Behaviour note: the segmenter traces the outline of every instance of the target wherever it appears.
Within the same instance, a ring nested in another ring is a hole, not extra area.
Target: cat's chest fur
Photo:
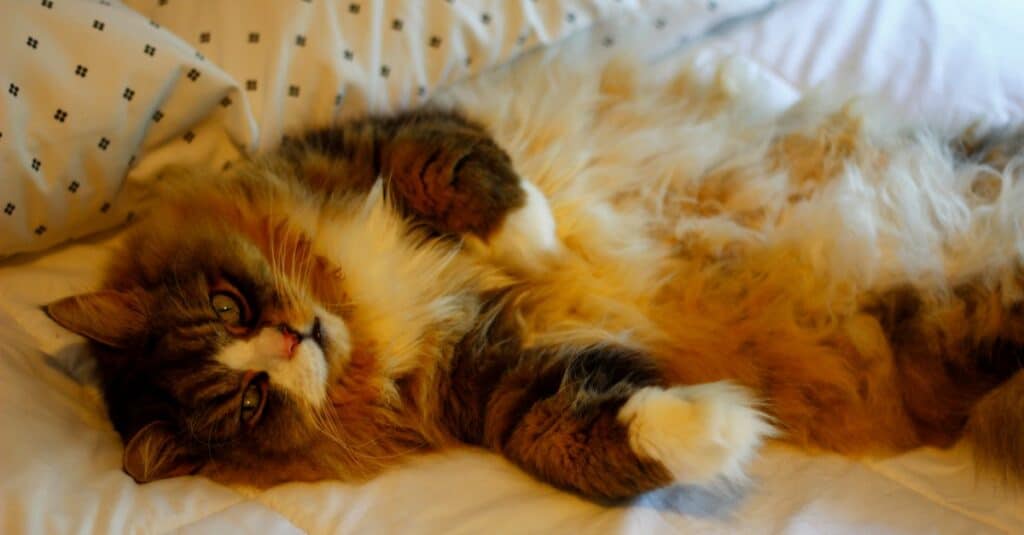
[[[472,252],[455,240],[430,236],[413,227],[382,196],[380,186],[365,195],[324,207],[310,233],[314,237],[314,250],[334,266],[346,309],[355,344],[384,358],[377,359],[387,377],[400,377],[431,366],[451,351],[451,347],[475,325],[480,309],[482,292],[507,284],[509,280],[476,252]]]

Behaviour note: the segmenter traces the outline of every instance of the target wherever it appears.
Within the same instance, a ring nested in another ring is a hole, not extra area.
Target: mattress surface
[[[1010,494],[975,478],[967,450],[923,450],[887,460],[856,462],[832,456],[812,456],[774,446],[751,468],[757,487],[734,507],[709,515],[700,494],[654,493],[629,506],[601,507],[536,482],[497,456],[471,449],[428,455],[360,486],[335,482],[287,485],[261,492],[228,488],[200,478],[179,478],[138,486],[120,470],[121,443],[104,416],[97,392],[87,384],[90,371],[80,340],[51,324],[38,305],[92,287],[106,252],[119,237],[113,233],[42,254],[0,264],[0,474],[0,533],[221,533],[231,531],[282,533],[793,533],[1024,533],[1024,494]],[[947,0],[895,2],[848,0],[825,2],[792,0],[761,19],[727,29],[685,50],[710,64],[732,55],[765,78],[765,88],[782,106],[803,91],[822,84],[877,92],[903,114],[944,126],[961,126],[977,118],[993,124],[1024,120],[1024,74],[1012,56],[1019,38],[1014,29],[1024,27],[1024,7],[991,1],[985,9]]]

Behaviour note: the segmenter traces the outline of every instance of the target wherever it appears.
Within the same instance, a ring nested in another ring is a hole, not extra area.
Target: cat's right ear
[[[201,463],[185,449],[171,425],[164,421],[155,421],[145,426],[134,434],[125,446],[123,457],[123,470],[139,484],[157,480],[194,474],[201,467]]]
[[[117,348],[126,349],[134,346],[144,339],[147,329],[147,307],[140,292],[105,289],[90,293],[67,297],[45,306],[44,310],[51,319],[66,329],[102,344]]]

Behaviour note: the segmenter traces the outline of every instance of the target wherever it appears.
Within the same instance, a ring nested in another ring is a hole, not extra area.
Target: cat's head
[[[420,363],[396,362],[439,350],[427,331],[451,319],[431,312],[416,318],[416,304],[411,302],[405,333],[388,333],[401,327],[402,319],[384,317],[400,303],[373,303],[384,290],[369,288],[359,269],[387,270],[365,259],[344,267],[344,250],[327,251],[318,245],[324,214],[319,201],[285,183],[238,182],[225,186],[169,195],[151,215],[134,227],[112,259],[103,289],[54,302],[45,308],[55,322],[91,340],[110,416],[125,444],[124,469],[139,482],[199,472],[221,480],[265,485],[288,480],[366,475],[374,457],[387,458],[389,438],[402,443],[392,449],[416,447],[415,427],[400,421],[402,395],[394,385],[417,373]],[[337,215],[326,234],[336,242],[345,240],[333,233],[365,231],[364,219]],[[412,335],[413,345],[390,347],[394,339]],[[388,291],[401,290],[408,281],[390,280]],[[360,444],[372,444],[381,451],[358,452]],[[420,299],[427,306],[452,296]],[[390,278],[387,272],[371,275]]]

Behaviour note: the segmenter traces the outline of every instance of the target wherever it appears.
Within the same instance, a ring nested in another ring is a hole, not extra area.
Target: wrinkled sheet
[[[81,341],[53,326],[37,308],[42,303],[92,286],[98,266],[117,235],[110,234],[45,254],[0,264],[0,475],[0,533],[219,533],[231,531],[278,533],[792,533],[926,533],[963,534],[1024,532],[1024,495],[997,490],[975,479],[967,450],[923,450],[887,460],[856,462],[832,456],[812,457],[780,447],[771,448],[751,469],[757,485],[748,497],[726,511],[709,517],[697,495],[669,503],[666,495],[652,494],[629,506],[603,508],[537,483],[497,456],[470,449],[426,456],[361,486],[333,482],[287,485],[263,492],[227,488],[200,478],[181,478],[138,486],[120,470],[121,444],[103,414],[97,392],[88,385],[89,361],[81,359]],[[1024,22],[1024,7],[991,1],[985,9],[954,1],[790,0],[762,19],[722,30],[713,38],[693,44],[704,62],[735,54],[765,78],[765,88],[783,103],[820,84],[878,92],[904,114],[948,126],[965,124],[974,118],[999,123],[1024,120],[1024,72],[1013,57]]]

